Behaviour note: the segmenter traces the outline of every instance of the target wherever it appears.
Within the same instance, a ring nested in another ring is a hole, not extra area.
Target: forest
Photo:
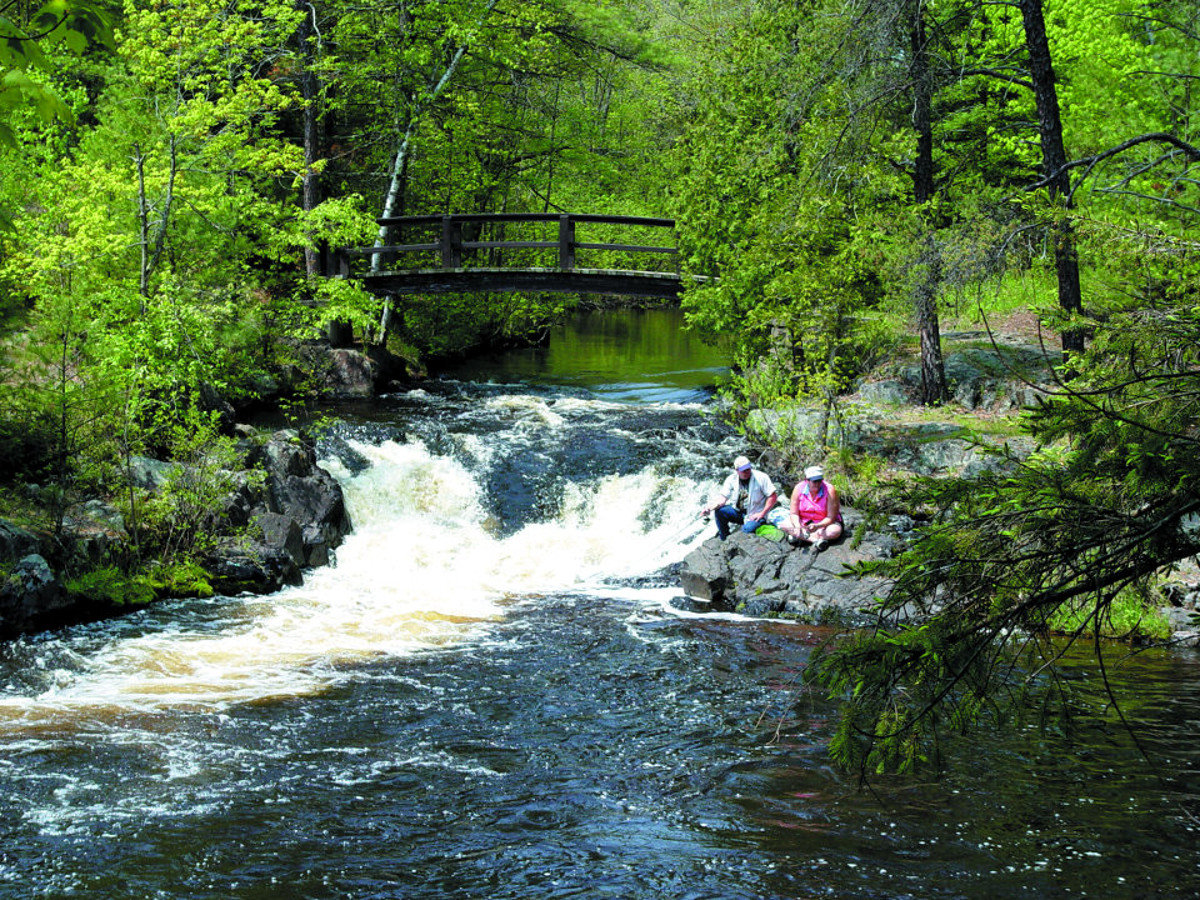
[[[533,295],[413,297],[394,311],[350,282],[322,277],[322,248],[387,242],[377,217],[462,212],[571,212],[675,218],[684,274],[706,276],[681,299],[692,330],[733,345],[738,372],[724,391],[734,411],[802,401],[835,413],[839,397],[880,361],[907,351],[921,360],[923,404],[947,402],[939,333],[942,321],[1032,312],[1059,368],[1055,387],[1021,422],[1040,449],[972,479],[893,485],[882,505],[928,511],[921,540],[883,568],[898,584],[878,628],[828,648],[808,677],[849,704],[833,750],[847,763],[901,769],[931,757],[941,729],[1004,713],[1001,698],[1037,690],[1045,703],[1069,703],[1063,684],[1021,681],[1013,656],[1055,651],[1039,637],[1065,606],[1077,615],[1076,635],[1098,633],[1117,601],[1146,595],[1200,544],[1197,267],[1200,140],[1191,107],[1200,107],[1200,4],[1189,0],[378,0],[349,4],[333,0],[9,0],[0,7],[0,462],[5,515],[21,515],[32,484],[52,519],[75,497],[128,495],[127,461],[143,454],[189,459],[218,456],[227,443],[210,397],[248,405],[283,381],[301,343],[319,338],[329,321],[350,322],[357,339],[421,367],[476,348],[529,339],[579,300]],[[938,596],[938,609],[921,627],[887,625],[889,611]],[[176,508],[146,518],[146,554],[167,546]],[[790,365],[762,365],[778,356],[783,333]]]

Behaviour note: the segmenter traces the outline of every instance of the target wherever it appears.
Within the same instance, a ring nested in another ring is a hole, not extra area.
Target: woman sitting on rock
[[[804,473],[804,479],[797,483],[792,494],[789,519],[779,527],[788,534],[791,543],[811,542],[816,551],[824,550],[829,541],[835,540],[844,533],[838,493],[832,485],[825,482],[823,470],[820,466],[809,466]]]

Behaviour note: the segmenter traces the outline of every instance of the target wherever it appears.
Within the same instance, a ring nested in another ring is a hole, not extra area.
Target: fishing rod
[[[674,543],[682,543],[685,535],[687,535],[689,539],[695,537],[704,526],[704,522],[700,523],[700,529],[697,529],[697,523],[693,521],[688,521],[680,528],[661,541],[643,555],[643,558],[648,559],[662,551],[668,545]]]
[[[686,539],[694,538],[699,532],[696,522],[687,522],[680,528],[673,532],[650,549],[637,555],[634,559],[635,563],[648,562],[670,544],[675,543],[682,543]],[[587,579],[602,575],[603,566],[596,566],[584,571],[580,577]],[[702,530],[704,523],[699,523]]]

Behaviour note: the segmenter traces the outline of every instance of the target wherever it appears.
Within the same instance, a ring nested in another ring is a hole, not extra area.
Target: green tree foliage
[[[71,117],[70,107],[44,79],[53,69],[51,57],[59,47],[78,54],[91,45],[110,40],[110,27],[104,4],[87,0],[51,0],[39,8],[9,2],[0,9],[0,145],[16,146],[16,136],[10,121],[15,111],[28,107],[44,122]]]
[[[476,211],[508,212],[603,209],[607,212],[662,215],[647,182],[643,135],[649,130],[641,93],[629,104],[613,100],[622,89],[632,95],[653,78],[659,64],[636,4],[516,3],[509,0],[403,4],[398,21],[384,6],[376,16],[360,10],[338,22],[332,43],[342,48],[343,61],[330,65],[326,79],[335,95],[331,110],[344,110],[334,144],[370,162],[374,177],[364,182],[360,165],[352,183],[382,215]],[[478,296],[452,301],[457,310],[468,308],[451,340],[462,346],[505,339],[515,330],[537,331],[564,304],[536,297],[504,298]],[[443,298],[406,299],[397,318],[388,309],[373,337],[381,340],[390,329],[425,352],[441,352],[442,342],[426,345],[427,323],[446,319]],[[472,240],[545,239],[497,224]],[[428,235],[394,235],[381,228],[376,244],[428,240]],[[382,65],[360,62],[385,56],[393,63],[388,80],[377,77]],[[524,261],[532,265],[554,265],[544,254]],[[330,180],[341,177],[342,166],[330,165]]]
[[[808,674],[847,703],[834,751],[845,763],[879,772],[935,758],[940,734],[972,724],[981,716],[1000,720],[1014,707],[1029,706],[1030,697],[1066,699],[1070,684],[1053,678],[1053,665],[1064,644],[1045,640],[1048,631],[1073,623],[1068,643],[1084,635],[1161,636],[1152,614],[1130,616],[1128,600],[1148,608],[1161,577],[1200,551],[1200,447],[1195,428],[1200,382],[1200,318],[1189,286],[1138,296],[1112,318],[1077,364],[1076,376],[1028,413],[1026,427],[1042,448],[1031,457],[974,477],[910,484],[902,500],[907,503],[932,503],[937,513],[910,550],[894,560],[866,568],[895,580],[895,589],[880,607],[880,625],[827,648]],[[906,603],[931,614],[926,624],[908,626],[901,620]]]
[[[0,188],[21,217],[0,250],[0,282],[5,308],[19,312],[4,381],[25,399],[12,407],[3,427],[12,434],[40,434],[54,461],[32,467],[72,483],[89,454],[111,459],[115,439],[124,454],[165,447],[172,422],[186,421],[197,386],[236,399],[254,392],[258,374],[279,361],[282,337],[311,336],[325,319],[346,320],[368,335],[378,321],[378,301],[347,282],[311,278],[317,245],[362,245],[398,171],[398,213],[455,209],[532,210],[598,205],[603,211],[662,214],[644,183],[630,177],[629,161],[642,153],[647,88],[658,67],[647,32],[653,21],[635,4],[520,3],[482,0],[365,5],[128,0],[117,14],[113,56],[82,65],[32,43],[23,62],[4,57],[12,72],[40,77],[47,110],[54,84],[62,101],[85,113],[75,126],[49,126],[28,112],[4,121],[11,140]],[[417,353],[454,353],[477,342],[521,338],[563,313],[563,299],[509,296],[415,299],[404,311],[402,339]],[[88,5],[59,5],[69,43],[99,22]],[[613,99],[631,85],[643,91],[635,105]]]
[[[865,69],[841,41],[846,35],[810,6],[762,3],[744,17],[735,13],[713,34],[714,42],[696,73],[690,126],[676,149],[672,194],[689,271],[721,278],[688,293],[684,300],[692,324],[706,333],[733,336],[746,381],[733,383],[745,403],[763,403],[761,367],[782,330],[791,337],[792,378],[774,380],[780,398],[819,398],[825,408],[887,341],[878,326],[895,315],[897,294],[889,288],[887,274],[894,271],[904,256],[888,225],[887,211],[900,202],[911,208],[911,183],[891,156],[902,156],[912,137],[896,132],[876,133],[879,116],[891,111],[879,105],[868,115],[846,117]]]
[[[190,0],[182,4],[126,5],[116,33],[117,54],[104,73],[104,90],[70,152],[32,163],[39,178],[23,186],[23,213],[7,243],[0,278],[31,310],[12,381],[23,386],[34,420],[53,422],[55,482],[68,487],[85,470],[91,479],[120,471],[111,463],[123,455],[167,447],[169,429],[189,416],[200,388],[236,398],[253,392],[257,374],[274,361],[278,337],[313,327],[316,311],[297,302],[308,297],[299,253],[317,227],[333,238],[361,237],[367,221],[349,196],[301,215],[295,206],[296,183],[304,168],[301,149],[282,134],[283,115],[296,103],[291,86],[280,74],[289,58],[298,13],[292,4],[230,3]],[[350,309],[363,301],[341,286],[329,285],[335,308]],[[23,139],[31,149],[40,146],[40,135],[29,130]]]
[[[166,428],[169,456],[177,462],[169,472],[164,485],[141,503],[130,503],[130,521],[134,528],[139,553],[165,567],[190,563],[214,551],[221,536],[222,524],[217,513],[230,493],[239,486],[239,475],[235,474],[240,456],[234,439],[220,434],[217,416],[200,412],[194,403]]]
[[[824,357],[825,372],[853,378],[858,346],[879,352],[887,342],[863,327],[906,324],[900,301],[924,284],[955,288],[1029,271],[1056,271],[1067,234],[1077,250],[1086,288],[1082,308],[1059,312],[1048,296],[1034,309],[1051,328],[1089,335],[1092,345],[1052,400],[1032,414],[1027,425],[1043,449],[1029,460],[1008,460],[1000,473],[959,481],[914,483],[893,502],[904,509],[937,511],[913,550],[881,570],[898,581],[877,630],[848,639],[827,653],[812,673],[848,705],[834,750],[845,762],[883,769],[910,766],[936,752],[936,734],[1012,709],[1003,699],[1027,691],[1017,659],[1027,652],[1053,652],[1041,637],[1067,621],[1095,632],[1115,631],[1114,603],[1145,598],[1164,571],[1194,552],[1194,316],[1191,283],[1195,203],[1193,119],[1195,4],[1046,0],[1045,4],[901,3],[754,3],[715,26],[687,102],[691,123],[676,148],[673,194],[691,268],[721,278],[684,299],[696,327],[735,336],[745,373],[735,386],[744,405],[777,405],[795,397],[820,398],[821,380],[805,370],[834,341],[845,370]],[[905,45],[904,25],[915,7],[926,15],[935,198],[918,206],[909,181],[920,158],[920,130],[912,128],[912,44]],[[1029,28],[1021,7],[1041,6],[1057,85],[1066,157],[1047,169],[1030,66]],[[767,328],[773,323],[788,326],[804,353],[793,375],[783,374]],[[923,625],[904,626],[898,619],[909,603],[940,612]]]
[[[1061,315],[1048,295],[1034,309],[1049,326],[1091,335],[1072,378],[1027,421],[1042,450],[993,474],[946,484],[916,484],[897,502],[937,511],[914,550],[886,567],[898,583],[879,629],[832,649],[813,672],[851,705],[835,749],[846,759],[894,768],[929,754],[928,735],[1001,710],[1003,690],[1023,691],[1013,655],[1046,648],[1040,636],[1051,623],[1097,623],[1194,547],[1195,216],[1198,211],[1194,99],[1200,5],[1149,0],[1066,0],[997,4],[966,0],[737,0],[721,4],[682,0],[400,0],[396,3],[274,0],[128,0],[115,12],[112,55],[77,53],[106,32],[99,5],[59,0],[0,23],[0,200],[12,223],[0,239],[0,309],[6,314],[0,459],[21,478],[53,482],[62,509],[72,492],[119,484],[125,463],[141,452],[177,452],[199,473],[223,448],[196,397],[206,389],[241,398],[286,354],[286,339],[312,336],[326,318],[353,322],[358,335],[382,336],[380,302],[346,282],[313,278],[318,245],[362,245],[384,238],[373,219],[381,213],[573,211],[676,216],[686,273],[711,277],[684,298],[692,327],[733,343],[740,371],[732,389],[739,410],[779,403],[818,403],[828,421],[857,375],[910,339],[914,305],[946,311],[958,291],[1015,275],[1053,273],[1064,233],[1075,241],[1085,289],[1081,310]],[[513,295],[406,299],[389,327],[414,355],[452,354],[474,344],[521,338],[564,312],[564,300]],[[136,510],[148,551],[181,560],[205,547],[204,496],[185,480],[170,490],[171,503]],[[1067,162],[1046,168],[1024,11],[1043,11]],[[943,612],[919,627],[896,624],[899,604],[936,601]]]

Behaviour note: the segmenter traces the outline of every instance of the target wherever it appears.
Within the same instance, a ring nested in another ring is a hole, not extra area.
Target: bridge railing
[[[393,217],[376,220],[398,238],[421,231],[437,239],[416,243],[397,243],[380,246],[340,248],[336,252],[335,273],[349,277],[372,273],[480,268],[555,268],[566,273],[580,270],[580,261],[596,263],[587,269],[647,270],[640,260],[645,255],[670,258],[669,271],[678,274],[678,247],[601,240],[579,241],[579,225],[602,232],[597,237],[622,236],[645,229],[667,229],[673,238],[674,219],[591,214],[523,213],[482,214],[484,213]],[[542,232],[541,239],[512,239],[507,236],[510,229],[525,231],[531,223]]]

